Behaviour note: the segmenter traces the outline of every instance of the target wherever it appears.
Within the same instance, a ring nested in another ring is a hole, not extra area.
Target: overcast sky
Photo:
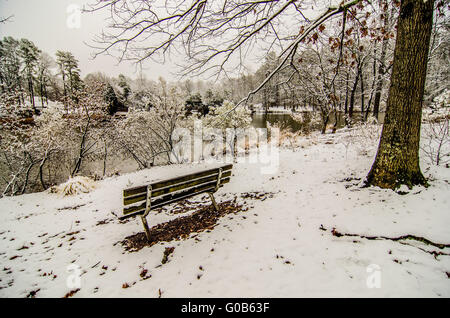
[[[116,76],[121,73],[131,77],[137,77],[136,68],[133,64],[123,62],[119,66],[113,57],[107,56],[102,56],[92,59],[93,50],[83,43],[88,42],[106,26],[105,17],[105,12],[93,14],[85,13],[81,15],[80,28],[72,28],[68,27],[67,21],[71,22],[71,15],[74,11],[67,12],[71,5],[77,5],[81,7],[87,3],[93,3],[93,0],[0,0],[0,17],[14,16],[10,22],[0,25],[0,39],[7,35],[18,39],[26,38],[34,42],[36,46],[54,57],[57,50],[71,51],[79,61],[79,65],[83,76],[91,72],[101,71],[110,76]],[[173,74],[176,70],[169,61],[164,65],[157,64],[152,62],[146,62],[143,72],[150,79],[157,79],[160,75],[169,80],[177,79]]]
[[[88,3],[92,4],[96,0],[0,0],[0,18],[12,16],[11,21],[0,25],[0,38],[11,36],[17,39],[26,38],[34,42],[37,47],[54,57],[57,50],[70,51],[79,61],[79,65],[83,76],[93,72],[102,72],[109,76],[117,76],[121,73],[134,78],[139,75],[139,70],[135,65],[128,62],[117,63],[117,60],[110,56],[103,55],[93,59],[92,54],[95,51],[84,43],[92,43],[93,38],[101,33],[102,29],[106,29],[108,10],[103,10],[98,12],[81,14],[79,26],[73,26],[74,11],[70,11],[75,5],[81,8]],[[147,78],[156,80],[161,76],[170,81],[177,80],[176,73],[177,69],[173,61],[167,60],[164,65],[149,61],[145,62],[143,72]],[[254,61],[249,57],[245,62],[247,70],[255,71],[260,61],[257,57]],[[321,4],[333,2],[337,0],[323,0],[316,2]],[[305,12],[313,14],[322,10],[305,10]],[[184,61],[177,61],[180,65]]]

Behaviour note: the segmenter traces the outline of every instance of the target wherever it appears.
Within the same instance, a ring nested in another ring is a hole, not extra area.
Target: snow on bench
[[[125,189],[123,192],[123,215],[118,218],[123,219],[133,216],[140,215],[147,238],[150,239],[150,232],[146,218],[151,210],[166,205],[189,198],[202,193],[208,193],[215,209],[219,210],[213,194],[221,187],[230,181],[231,175],[232,164],[224,166],[165,180],[155,182],[151,184]]]

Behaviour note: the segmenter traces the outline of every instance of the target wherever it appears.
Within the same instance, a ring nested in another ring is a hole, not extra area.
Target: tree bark
[[[35,114],[37,114],[38,113],[35,105],[34,94],[34,90],[32,76],[29,72],[28,79],[28,84],[30,95],[30,101]]]
[[[329,113],[327,112],[323,112],[322,110],[322,127],[321,134],[325,134],[326,133],[326,129],[329,121]]]
[[[377,66],[376,62],[377,48],[375,44],[374,49],[373,70],[372,68],[373,76],[372,83],[371,87],[370,94],[367,107],[364,116],[364,121],[367,121],[370,111],[371,106],[372,104],[372,100],[374,95],[375,87],[377,79],[377,70],[376,66]]]
[[[394,54],[394,61],[387,103],[386,116],[376,158],[367,177],[367,184],[387,188],[394,189],[405,183],[410,189],[413,185],[428,185],[419,167],[419,148],[422,106],[432,25],[434,0],[402,0],[398,22],[397,36]]]
[[[362,73],[360,73],[360,80],[361,98],[361,121],[364,121],[365,105],[365,96],[364,81],[364,77]]]
[[[380,106],[381,96],[383,85],[383,77],[385,73],[385,64],[387,48],[389,39],[386,33],[383,36],[381,52],[378,75],[376,90],[374,103],[373,116],[379,121],[379,110]],[[387,10],[385,14],[384,24],[384,28],[385,32],[388,32],[389,26],[389,20],[394,14],[394,6],[392,3],[392,7],[391,16]]]
[[[357,71],[353,85],[350,95],[350,103],[348,111],[348,116],[351,120],[353,116],[353,115],[355,99],[355,95],[356,91],[360,76],[361,68],[360,69],[360,64],[358,61],[357,67]]]

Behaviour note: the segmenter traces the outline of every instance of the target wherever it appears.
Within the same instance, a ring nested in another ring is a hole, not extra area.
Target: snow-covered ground
[[[237,195],[240,202],[249,207],[248,211],[224,216],[213,230],[194,234],[188,239],[161,243],[129,253],[119,242],[129,235],[143,231],[139,218],[134,218],[129,222],[121,224],[117,218],[122,208],[122,190],[128,187],[205,168],[206,164],[159,167],[106,179],[95,184],[96,189],[90,193],[69,197],[48,193],[39,193],[0,199],[0,297],[62,297],[77,288],[76,273],[78,267],[81,272],[79,289],[71,297],[308,297],[313,296],[336,297],[392,297],[403,296],[450,297],[450,255],[450,248],[440,248],[414,240],[367,239],[356,236],[335,236],[331,230],[368,236],[398,237],[407,234],[423,237],[435,243],[450,244],[450,199],[449,192],[450,169],[422,164],[422,170],[430,180],[430,188],[415,188],[404,196],[389,190],[359,187],[372,164],[377,142],[375,137],[369,144],[350,142],[351,132],[341,131],[333,135],[304,137],[295,151],[288,149],[280,150],[279,168],[277,174],[261,175],[260,164],[248,163],[235,164],[231,181],[218,192],[217,200],[222,201]],[[148,219],[150,226],[178,217],[167,210],[160,214],[151,213]],[[269,192],[275,195],[264,200],[239,198],[245,192]],[[166,264],[161,263],[165,247],[175,247]],[[192,200],[201,201],[201,195]]]

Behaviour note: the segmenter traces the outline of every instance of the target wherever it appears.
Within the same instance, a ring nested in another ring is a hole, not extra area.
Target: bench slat
[[[154,198],[167,194],[178,191],[184,190],[191,187],[217,180],[218,174],[217,173],[210,176],[202,177],[195,179],[190,180],[192,181],[184,181],[173,185],[168,187],[162,188],[156,191],[152,191],[152,198]],[[123,202],[124,206],[125,206],[142,201],[145,201],[147,196],[146,192],[134,196],[124,197]],[[231,177],[231,169],[222,174],[221,180],[227,177]]]
[[[217,181],[218,172],[217,170],[214,174],[205,176],[197,176],[194,178],[187,180],[183,180],[164,187],[158,188],[152,188],[152,197],[157,197],[161,195],[185,189],[195,185],[197,185],[211,181]],[[229,171],[222,172],[222,176],[221,179],[231,176],[231,170],[227,170]]]
[[[157,190],[176,184],[184,182],[188,182],[194,178],[206,177],[212,174],[217,174],[218,168],[222,168],[223,174],[224,172],[232,169],[232,164],[231,164],[211,169],[174,178],[167,180],[156,182],[152,184],[152,190]],[[147,189],[147,186],[139,186],[131,188],[123,190],[123,194],[124,198],[131,196],[134,196],[140,194],[146,193]]]
[[[170,193],[166,195],[158,197],[155,201],[153,201],[151,206],[156,208],[158,206],[167,204],[170,201],[172,201],[176,199],[180,199],[182,196],[184,199],[184,195],[188,194],[189,195],[195,195],[199,193],[199,191],[201,191],[206,190],[204,189],[210,190],[214,189],[216,185],[216,181],[212,181],[212,182],[202,184],[198,186],[193,187],[181,192]],[[220,184],[219,187],[226,183],[227,183],[231,180],[230,179],[229,177],[222,179]]]
[[[210,182],[199,186],[193,187],[186,191],[179,192],[170,194],[163,196],[152,202],[151,209],[155,208],[171,203],[194,196],[203,193],[211,191],[215,188],[215,182]],[[124,208],[123,212],[123,216],[118,218],[122,219],[138,214],[144,214],[146,206],[146,201],[142,204],[137,206],[133,206],[128,208]],[[225,184],[230,182],[230,176],[221,180],[219,187],[221,187]]]

